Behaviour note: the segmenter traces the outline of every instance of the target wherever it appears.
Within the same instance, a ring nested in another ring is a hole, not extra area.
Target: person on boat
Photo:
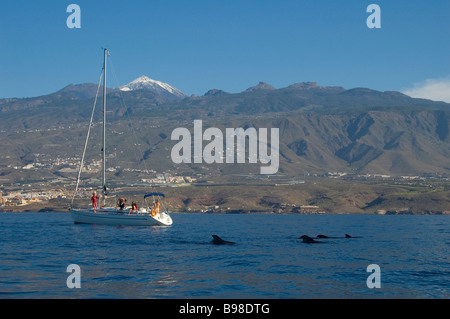
[[[160,204],[158,199],[156,199],[156,201],[154,205],[154,208],[157,212],[158,213],[160,212],[161,204]]]
[[[118,201],[116,208],[117,209],[118,207],[120,211],[123,211],[125,209],[125,205],[127,200],[124,198],[120,198]]]
[[[138,210],[137,204],[134,202],[132,202],[132,206],[130,210],[129,209],[129,214],[137,212]]]
[[[94,210],[94,212],[96,212],[97,204],[97,200],[98,202],[99,198],[96,194],[96,192],[93,192],[93,196],[91,197],[92,203]]]

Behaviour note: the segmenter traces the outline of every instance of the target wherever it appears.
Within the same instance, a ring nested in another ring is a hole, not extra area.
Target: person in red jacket
[[[91,196],[92,203],[94,210],[94,212],[96,212],[97,204],[97,202],[99,198],[96,194],[96,192],[94,192],[92,198]]]
[[[138,208],[136,203],[134,202],[132,202],[132,206],[130,210],[129,211],[129,215],[132,213],[134,213],[138,211]]]

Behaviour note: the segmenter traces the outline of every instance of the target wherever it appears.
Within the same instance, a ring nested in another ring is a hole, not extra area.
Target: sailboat
[[[170,226],[173,222],[169,213],[169,209],[165,203],[165,196],[163,193],[153,192],[143,195],[143,204],[141,208],[133,207],[129,209],[125,207],[106,207],[107,188],[106,185],[106,151],[105,147],[106,141],[106,76],[107,58],[109,54],[108,50],[104,48],[104,60],[102,72],[103,82],[103,115],[102,154],[102,198],[103,204],[98,207],[94,207],[83,209],[74,209],[73,206],[74,199],[77,194],[83,164],[92,124],[96,101],[95,100],[87,136],[78,174],[77,182],[70,209],[73,220],[75,224],[93,224],[110,225],[133,226]],[[148,198],[152,198],[154,203],[153,207],[147,204]],[[93,197],[98,198],[95,193]]]

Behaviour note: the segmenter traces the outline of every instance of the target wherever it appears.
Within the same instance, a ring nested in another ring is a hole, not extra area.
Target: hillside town
[[[4,211],[14,207],[19,208],[34,204],[44,204],[52,200],[60,200],[67,203],[74,196],[75,182],[75,177],[78,170],[79,158],[57,158],[53,159],[43,154],[35,154],[35,161],[21,167],[11,165],[7,168],[19,172],[46,170],[57,173],[51,178],[38,181],[16,180],[12,181],[7,178],[0,176],[0,206]],[[387,183],[394,185],[401,185],[419,187],[426,189],[446,191],[449,187],[450,178],[446,176],[395,176],[379,174],[350,174],[346,172],[332,171],[321,174],[304,173],[301,180],[297,177],[284,178],[279,175],[278,180],[274,180],[267,184],[267,180],[263,181],[251,176],[243,177],[244,185],[250,180],[254,184],[278,186],[285,185],[296,185],[304,183],[316,183],[316,181],[339,180],[348,182],[355,181],[368,184]],[[148,188],[161,186],[168,187],[193,186],[224,186],[234,184],[223,182],[221,177],[213,179],[205,175],[196,174],[196,176],[178,175],[174,172],[157,172],[153,170],[127,169],[122,170],[136,176],[140,176],[138,180],[116,182],[115,187],[119,188],[140,187]],[[76,198],[88,198],[90,193],[95,190],[98,177],[102,161],[93,161],[85,164],[83,171],[88,177],[88,184],[80,188]],[[306,203],[301,205],[280,203],[271,204],[274,212],[282,213],[287,211],[298,213],[325,213],[319,205],[310,205]],[[205,211],[220,211],[215,204],[211,208],[205,208]],[[107,171],[114,172],[122,168],[113,166]],[[67,176],[57,176],[63,173]]]

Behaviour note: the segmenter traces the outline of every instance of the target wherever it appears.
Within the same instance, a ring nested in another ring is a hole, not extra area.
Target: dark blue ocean
[[[122,227],[91,225],[74,225],[69,213],[0,213],[0,298],[179,298],[286,299],[311,298],[450,298],[450,216],[318,215],[263,215],[171,214],[175,224],[170,227]],[[304,244],[298,237],[304,234],[314,237],[319,234],[338,237],[348,234],[359,238],[325,239],[323,244]],[[66,281],[70,274],[66,269],[71,263],[80,266],[80,288],[68,288]],[[372,274],[366,270],[369,264],[378,264],[381,288],[368,288],[366,280]],[[219,246],[211,244],[212,233],[237,244]]]

